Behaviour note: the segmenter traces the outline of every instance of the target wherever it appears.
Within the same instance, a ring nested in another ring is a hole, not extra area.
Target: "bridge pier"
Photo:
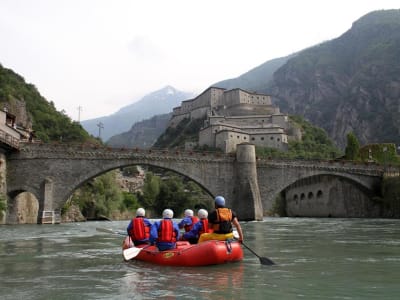
[[[234,202],[232,206],[238,215],[239,220],[244,221],[256,220],[259,221],[263,219],[263,210],[257,176],[257,170],[255,150],[255,145],[245,143],[237,145],[235,172],[236,183],[234,183],[233,194]]]
[[[40,200],[39,207],[38,220],[38,224],[51,224],[60,223],[61,216],[59,212],[53,209],[53,199],[54,183],[51,178],[47,177],[43,182],[42,187],[42,196],[43,198],[41,202]]]

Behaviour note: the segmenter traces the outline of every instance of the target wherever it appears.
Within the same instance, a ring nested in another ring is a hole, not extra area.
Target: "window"
[[[264,137],[261,137],[261,140],[264,140]]]

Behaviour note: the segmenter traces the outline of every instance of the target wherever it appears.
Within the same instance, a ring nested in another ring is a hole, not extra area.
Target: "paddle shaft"
[[[242,245],[246,248],[253,254],[259,258],[261,264],[268,265],[273,265],[274,263],[273,261],[266,257],[262,257],[260,256],[249,247],[242,241]]]

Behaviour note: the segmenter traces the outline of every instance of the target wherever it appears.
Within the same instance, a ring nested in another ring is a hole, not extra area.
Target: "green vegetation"
[[[347,160],[351,160],[355,161],[359,160],[359,150],[360,148],[358,140],[354,133],[350,132],[352,133],[348,133],[347,138],[347,145],[345,149],[345,159]]]
[[[391,217],[400,218],[400,177],[388,177],[383,179],[382,188],[382,197],[381,201],[382,201],[387,212],[387,217]]]
[[[299,116],[290,116],[290,120],[293,126],[300,127],[302,132],[302,141],[289,141],[288,151],[281,151],[277,149],[256,147],[256,153],[258,157],[284,158],[295,159],[293,158],[310,159],[332,159],[341,156],[340,150],[336,148],[332,141],[328,137],[326,133],[323,129],[314,126],[307,122]]]
[[[83,142],[90,139],[89,134],[83,129],[79,123],[71,121],[64,111],[58,112],[55,107],[52,101],[48,102],[44,97],[42,97],[34,85],[25,82],[24,78],[9,69],[3,68],[0,63],[0,105],[7,103],[11,113],[15,114],[19,111],[18,102],[25,102],[27,113],[32,122],[32,128],[35,132],[36,138],[46,142],[52,141],[75,142]],[[20,121],[17,118],[17,123]]]
[[[4,196],[5,195],[0,195],[0,219],[3,218],[5,212],[7,208],[6,200]]]
[[[148,216],[161,216],[162,212],[165,208],[170,208],[175,212],[175,216],[179,216],[187,208],[191,208],[195,209],[204,208],[211,209],[211,204],[204,191],[196,184],[193,181],[187,180],[176,174],[171,172],[157,169],[157,173],[163,174],[162,177],[156,175],[151,171],[146,172],[145,182],[141,192],[134,194],[123,191],[116,184],[116,171],[111,171],[95,178],[89,181],[76,191],[69,202],[63,207],[62,213],[65,213],[71,204],[76,204],[86,219],[98,219],[104,216],[111,219],[113,215],[121,215],[134,211],[139,207],[146,208]],[[130,168],[131,172],[135,168]]]
[[[166,131],[161,135],[155,143],[153,147],[156,148],[184,148],[185,142],[196,142],[198,139],[198,134],[204,122],[204,119],[196,119],[190,120],[189,118],[185,118],[174,128],[168,127]]]
[[[154,175],[152,172],[147,172],[143,189],[143,193],[138,195],[139,202],[147,209],[153,211],[156,216],[161,216],[162,212],[165,208],[169,208],[173,210],[176,217],[182,214],[186,208],[191,208],[198,209],[203,208],[210,209],[211,205],[210,201],[207,201],[207,196],[201,188],[196,184],[193,181],[183,180],[182,177],[174,173],[170,172],[165,173],[163,181],[159,176]]]
[[[400,165],[400,158],[397,154],[396,145],[392,143],[384,143],[382,144],[369,144],[364,146],[360,148],[359,152],[360,160],[365,161],[374,162],[386,165]]]
[[[116,185],[116,171],[110,171],[87,182],[78,190],[73,195],[70,202],[78,205],[83,215],[88,219],[96,219],[100,216],[112,217],[111,216],[113,212],[119,212],[130,211],[139,207],[136,196],[132,194],[124,192]]]

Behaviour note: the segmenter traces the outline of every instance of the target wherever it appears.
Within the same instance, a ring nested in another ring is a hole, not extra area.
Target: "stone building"
[[[181,120],[188,118],[190,119],[205,118],[204,124],[199,133],[198,145],[202,146],[206,145],[213,148],[219,148],[227,153],[235,151],[237,145],[244,142],[248,142],[263,147],[268,147],[286,150],[289,138],[301,139],[301,133],[293,128],[292,129],[287,115],[280,113],[279,108],[272,105],[271,97],[268,95],[252,93],[241,89],[228,90],[216,87],[210,87],[194,99],[183,101],[181,106],[173,109],[173,115],[168,126],[175,127]],[[288,135],[288,131],[297,133],[295,134]]]

